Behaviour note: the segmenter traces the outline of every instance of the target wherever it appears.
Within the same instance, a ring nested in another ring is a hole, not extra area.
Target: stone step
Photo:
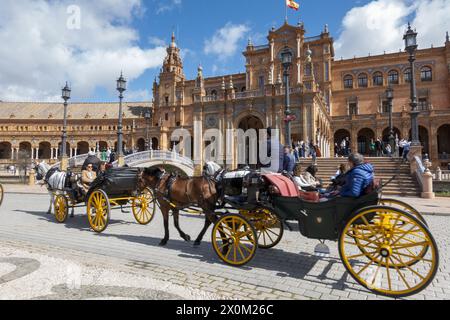
[[[381,179],[384,183],[390,180],[395,175],[396,179],[392,181],[388,185],[383,188],[383,194],[391,196],[408,196],[415,197],[420,195],[420,188],[415,178],[411,176],[409,164],[403,162],[402,159],[382,158],[366,158],[366,160],[374,166],[376,178]],[[327,185],[331,177],[334,176],[339,165],[348,163],[346,158],[318,158],[316,162],[319,170],[317,176],[317,177],[322,179]],[[302,159],[300,162],[304,168],[312,164],[312,159]]]

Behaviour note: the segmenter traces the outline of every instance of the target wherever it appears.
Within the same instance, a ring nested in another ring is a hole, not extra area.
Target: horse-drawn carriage
[[[62,190],[55,190],[54,199],[54,207],[55,217],[58,222],[63,223],[67,220],[70,206],[72,209],[76,207],[86,206],[87,210],[87,215],[90,226],[95,232],[102,233],[107,227],[110,219],[111,209],[117,206],[123,207],[128,204],[130,205],[134,216],[138,223],[144,225],[149,224],[153,219],[156,207],[152,191],[150,189],[138,190],[139,169],[135,168],[114,168],[100,174],[92,184],[87,192],[83,190],[78,178],[69,174]]]
[[[313,239],[337,241],[340,257],[348,273],[361,285],[378,294],[395,297],[408,296],[423,290],[433,279],[437,271],[439,258],[436,243],[424,219],[414,208],[403,202],[391,199],[381,199],[381,187],[375,186],[359,199],[338,197],[324,201],[315,193],[302,193],[288,176],[273,174],[262,174],[251,171],[237,173],[227,173],[221,182],[224,194],[222,208],[224,212],[219,215],[212,232],[212,242],[215,252],[225,263],[236,266],[241,266],[249,262],[254,256],[258,248],[265,249],[275,247],[282,239],[285,225],[289,222],[297,222],[299,230],[303,236]]]

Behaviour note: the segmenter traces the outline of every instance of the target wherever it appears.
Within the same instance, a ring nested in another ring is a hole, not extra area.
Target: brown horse
[[[172,211],[174,219],[174,224],[180,235],[184,240],[189,242],[191,240],[190,236],[184,233],[179,226],[179,211],[194,206],[201,208],[206,216],[204,227],[193,245],[199,246],[205,234],[210,225],[216,221],[215,209],[219,196],[215,184],[210,178],[203,176],[201,177],[187,178],[175,176],[165,173],[165,171],[159,168],[146,168],[141,175],[141,187],[147,187],[154,190],[156,198],[160,206],[164,220],[165,236],[159,245],[165,246],[169,239],[169,212]]]

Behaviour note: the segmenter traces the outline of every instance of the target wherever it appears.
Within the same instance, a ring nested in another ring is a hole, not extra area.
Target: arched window
[[[383,84],[383,74],[380,72],[375,72],[373,75],[373,85],[376,86],[382,86]]]
[[[368,86],[368,79],[367,74],[363,73],[358,76],[358,87],[363,88],[367,88]]]
[[[421,68],[421,81],[432,81],[432,69],[429,67],[425,67]]]
[[[353,87],[353,76],[349,75],[346,75],[344,78],[344,88],[348,89],[352,89]]]
[[[404,71],[404,81],[407,83],[411,82],[411,70],[412,69],[408,68]]]
[[[391,84],[399,84],[399,73],[395,70],[390,70],[388,74],[388,83]]]

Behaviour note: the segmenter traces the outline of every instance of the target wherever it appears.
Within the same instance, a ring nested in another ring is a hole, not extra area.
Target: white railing
[[[437,180],[438,181],[450,181],[450,170],[441,170],[438,166],[438,168],[433,176],[433,178]]]
[[[415,176],[416,176],[422,190],[423,190],[423,184],[424,186],[423,177],[423,173],[425,173],[426,169],[422,162],[422,160],[419,156],[415,156],[413,159],[415,163],[417,170],[415,170]]]
[[[170,161],[193,169],[194,165],[193,161],[189,158],[172,151],[154,150],[146,151],[137,153],[124,157],[125,164],[131,167],[137,164],[148,162],[158,161],[165,162]],[[113,163],[114,167],[118,167],[118,161]]]
[[[82,155],[78,155],[74,157],[68,159],[68,163],[69,167],[73,168],[78,166],[82,166],[87,158],[88,156],[88,154],[84,154]],[[52,168],[56,167],[60,168],[61,163],[59,161],[52,166]]]

